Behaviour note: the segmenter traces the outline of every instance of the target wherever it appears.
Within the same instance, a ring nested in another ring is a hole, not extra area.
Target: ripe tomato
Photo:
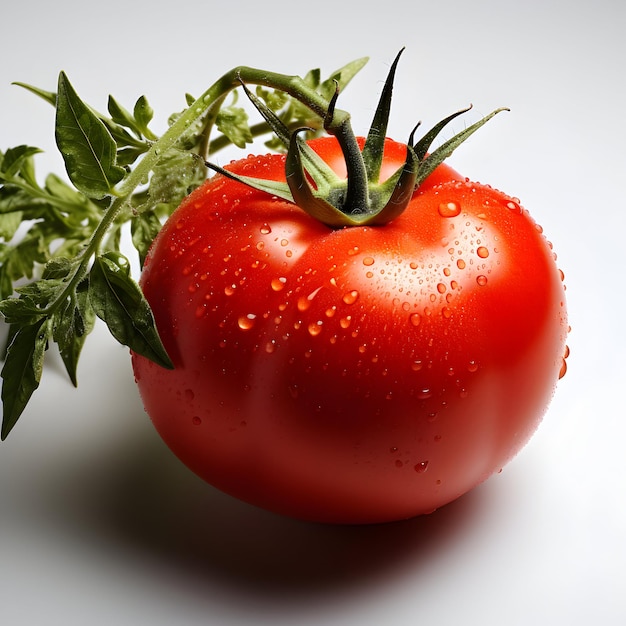
[[[160,435],[179,458],[210,484],[245,501],[289,516],[325,522],[368,523],[395,520],[430,512],[465,493],[499,469],[517,453],[535,431],[550,400],[563,363],[567,327],[564,288],[551,246],[519,201],[489,187],[467,181],[447,166],[440,166],[414,195],[405,213],[387,225],[330,229],[292,204],[219,175],[189,195],[155,239],[140,282],[175,368],[169,371],[133,354],[134,371],[145,407]],[[277,155],[244,158],[229,167],[238,174],[284,181],[284,157]],[[333,137],[312,141],[311,146],[340,172],[343,157]],[[404,162],[406,146],[387,140],[385,162],[391,172]]]

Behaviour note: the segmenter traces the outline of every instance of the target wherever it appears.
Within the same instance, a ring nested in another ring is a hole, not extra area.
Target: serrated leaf
[[[140,261],[142,268],[149,249],[154,239],[162,227],[161,223],[157,215],[153,212],[147,212],[139,214],[132,218],[131,223],[131,230],[132,242],[139,255]]]
[[[129,261],[118,253],[110,252],[95,259],[89,277],[89,298],[96,315],[105,322],[115,339],[135,352],[166,368],[172,368],[173,366],[159,338],[150,308],[139,287],[129,274]]]
[[[64,305],[53,317],[53,339],[58,344],[59,352],[69,377],[75,387],[77,384],[77,364],[86,339],[89,334],[93,329],[95,324],[95,314],[89,301],[88,292],[88,281],[83,281],[76,290],[75,297],[67,300]]]
[[[22,212],[18,211],[14,211],[7,213],[2,213],[0,210],[0,238],[9,241],[13,238],[22,222]]]
[[[63,71],[59,78],[59,85],[57,98],[55,134],[57,145],[63,156],[68,175],[77,189],[90,198],[101,199],[113,193],[114,186],[124,178],[125,170],[116,164],[116,143],[104,124],[96,115],[78,96]]]
[[[5,363],[1,373],[3,380],[2,391],[3,417],[1,433],[2,441],[6,438],[17,422],[34,391],[38,388],[41,378],[45,353],[49,337],[49,320],[44,318],[34,324],[20,327],[17,331],[13,328],[12,339],[7,351]]]
[[[221,109],[217,115],[216,126],[233,144],[240,148],[245,148],[246,145],[254,140],[248,123],[248,114],[243,108],[235,106],[229,106]]]
[[[158,207],[164,208],[166,214],[170,214],[190,192],[200,185],[206,178],[207,169],[204,161],[192,153],[175,149],[165,154],[154,168],[149,184],[147,198],[137,209],[139,213],[150,211]]]
[[[4,153],[0,170],[0,179],[7,180],[17,175],[31,157],[38,153],[43,152],[38,148],[25,145],[21,145],[14,148],[10,148]]]

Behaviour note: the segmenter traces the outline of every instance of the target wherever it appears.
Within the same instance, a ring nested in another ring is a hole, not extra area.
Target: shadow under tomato
[[[362,526],[342,526],[307,523],[279,516],[248,505],[219,492],[195,476],[170,453],[156,435],[123,451],[115,468],[97,488],[99,524],[105,525],[114,539],[177,570],[177,575],[190,576],[195,586],[204,579],[208,582],[260,594],[266,597],[279,593],[284,600],[304,594],[326,593],[361,587],[367,582],[392,577],[406,567],[428,567],[429,560],[460,536],[480,509],[481,493],[475,491],[430,515],[396,523]]]

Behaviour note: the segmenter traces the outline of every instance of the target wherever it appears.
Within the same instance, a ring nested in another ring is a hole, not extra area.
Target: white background
[[[376,6],[359,0],[307,2],[101,2],[61,0],[9,3],[0,19],[0,150],[22,143],[41,146],[48,152],[38,161],[41,174],[62,167],[54,152],[52,107],[9,83],[18,79],[53,91],[62,68],[85,100],[103,110],[109,92],[129,108],[144,93],[157,111],[156,127],[163,129],[167,115],[183,106],[186,91],[197,95],[223,73],[240,63],[292,74],[320,66],[325,75],[352,59],[370,55],[370,63],[345,93],[340,106],[352,111],[356,130],[365,133],[390,62],[402,45],[407,47],[398,72],[390,135],[403,140],[419,118],[427,126],[472,102],[475,110],[449,132],[502,105],[512,108],[488,124],[454,155],[450,163],[464,174],[520,197],[553,242],[567,282],[571,324],[569,369],[535,438],[505,470],[465,497],[428,517],[386,526],[349,528],[303,524],[259,511],[218,493],[191,474],[164,448],[143,411],[133,381],[127,351],[108,338],[100,325],[88,343],[79,370],[79,390],[73,390],[52,353],[40,389],[9,439],[0,446],[0,622],[4,624],[124,625],[389,625],[410,624],[482,626],[626,624],[626,526],[624,268],[626,144],[626,4],[621,0],[488,0],[432,2],[389,0]]]

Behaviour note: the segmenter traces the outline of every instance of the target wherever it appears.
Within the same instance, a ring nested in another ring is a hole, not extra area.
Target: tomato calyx
[[[449,115],[434,126],[416,142],[414,136],[421,123],[415,126],[406,144],[406,158],[404,164],[385,180],[380,179],[396,69],[403,49],[396,56],[387,77],[368,134],[361,148],[352,128],[348,112],[335,110],[340,89],[336,90],[327,107],[323,126],[325,131],[337,139],[345,160],[347,177],[340,177],[331,168],[300,136],[311,128],[303,127],[290,131],[275,113],[258,98],[241,82],[244,92],[287,149],[285,165],[286,182],[265,180],[236,174],[207,161],[207,167],[225,176],[257,189],[294,203],[319,221],[333,228],[368,225],[383,225],[398,217],[407,207],[414,192],[435,169],[465,140],[498,113],[509,109],[500,107],[429,152],[431,145],[446,125],[459,116],[469,111],[471,106]]]

